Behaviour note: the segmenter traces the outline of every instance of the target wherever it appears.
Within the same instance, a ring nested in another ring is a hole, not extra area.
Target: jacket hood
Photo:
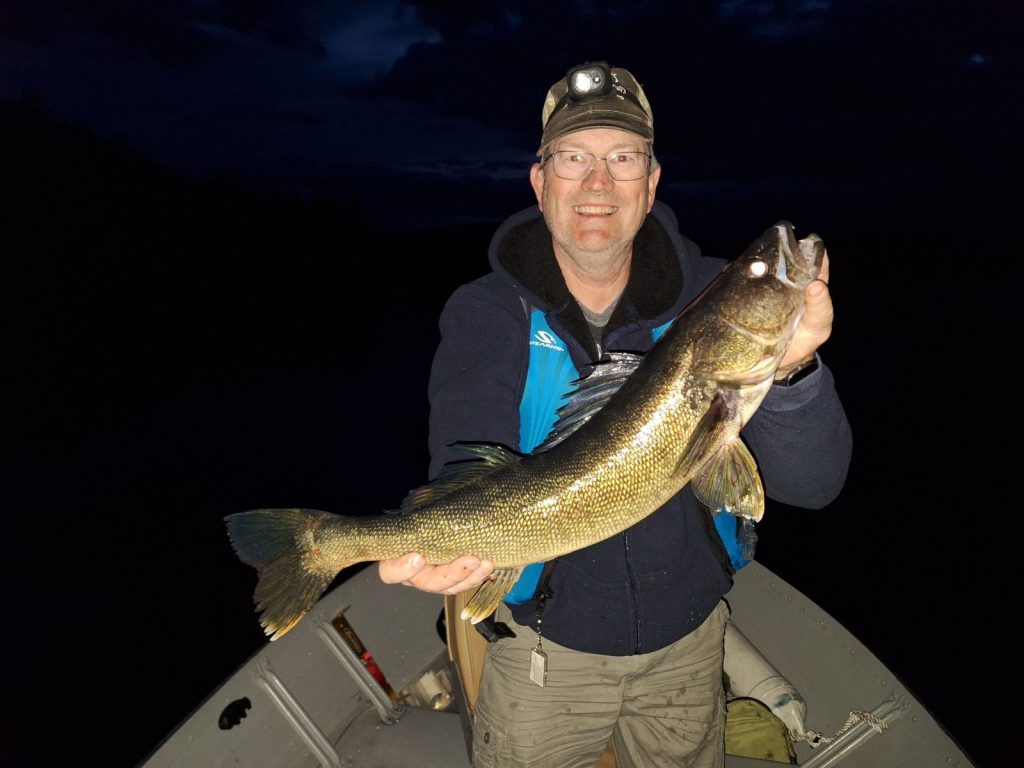
[[[616,310],[633,314],[633,318],[656,326],[676,316],[697,293],[693,263],[699,253],[697,246],[680,234],[675,213],[666,205],[656,200],[634,241],[633,260],[629,280]],[[561,312],[573,302],[554,255],[552,236],[537,205],[511,215],[497,230],[490,244],[488,257],[492,270],[531,304],[547,312]]]

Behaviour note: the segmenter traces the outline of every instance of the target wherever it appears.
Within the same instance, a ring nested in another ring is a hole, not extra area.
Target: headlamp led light
[[[566,78],[569,98],[573,101],[577,102],[608,94],[612,87],[612,80],[609,67],[606,62],[592,62],[569,70]]]
[[[574,131],[596,127],[622,130],[636,134],[649,142],[653,142],[653,120],[650,107],[640,85],[629,71],[622,68],[612,68],[604,61],[591,61],[569,69],[564,77],[555,82],[548,90],[541,115],[542,131],[540,147],[545,148],[558,138]]]

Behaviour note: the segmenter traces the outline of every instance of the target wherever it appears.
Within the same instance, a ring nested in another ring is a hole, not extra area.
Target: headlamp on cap
[[[542,149],[555,140],[572,132],[589,128],[610,128],[632,132],[649,142],[653,142],[653,119],[650,106],[640,85],[629,71],[622,68],[612,68],[604,61],[592,61],[569,69],[565,77],[553,84],[547,93],[541,115],[543,128],[540,145]]]
[[[605,62],[592,62],[569,70],[566,78],[569,97],[572,101],[578,102],[610,93],[612,86],[612,80],[609,67]]]

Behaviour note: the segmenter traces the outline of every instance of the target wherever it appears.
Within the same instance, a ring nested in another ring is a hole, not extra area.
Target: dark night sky
[[[683,230],[711,254],[731,258],[773,221],[784,218],[824,236],[831,257],[837,322],[823,355],[834,371],[855,432],[855,458],[844,495],[820,513],[771,506],[761,527],[760,559],[839,619],[903,679],[983,768],[1024,747],[1019,731],[1004,713],[1016,662],[1005,627],[1021,575],[1013,518],[1001,511],[1016,496],[1004,445],[1013,412],[1014,265],[1022,206],[1022,5],[1010,2],[640,2],[635,4],[518,2],[211,2],[87,3],[17,0],[0,4],[0,158],[5,190],[6,426],[10,497],[2,594],[6,614],[0,757],[3,766],[134,765],[263,641],[250,601],[254,575],[233,557],[221,517],[255,507],[302,506],[357,513],[394,505],[425,476],[426,382],[440,308],[452,288],[486,270],[485,244],[502,217],[533,202],[526,176],[537,143],[544,90],[574,64],[599,58],[634,71],[652,103],[663,176],[658,195],[677,211]]]

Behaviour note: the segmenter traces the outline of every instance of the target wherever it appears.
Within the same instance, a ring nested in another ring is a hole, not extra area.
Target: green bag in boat
[[[727,702],[727,716],[725,732],[725,752],[731,755],[755,758],[789,764],[796,764],[796,755],[785,724],[762,702],[756,699],[744,697],[738,697]]]

